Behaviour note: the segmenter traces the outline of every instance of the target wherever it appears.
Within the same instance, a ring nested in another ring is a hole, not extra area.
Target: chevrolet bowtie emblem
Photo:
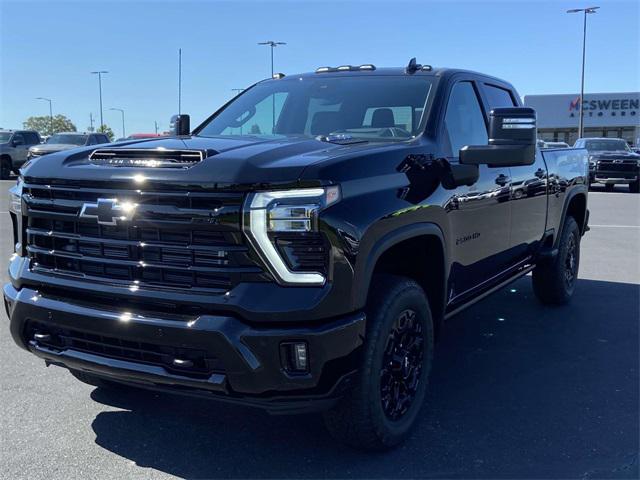
[[[116,225],[117,220],[125,221],[132,219],[136,209],[136,205],[129,202],[119,203],[117,199],[105,199],[99,198],[96,203],[86,203],[83,205],[79,216],[82,218],[95,218],[99,224],[106,225]]]

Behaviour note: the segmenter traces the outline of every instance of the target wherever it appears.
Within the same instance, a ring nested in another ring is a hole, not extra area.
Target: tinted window
[[[97,143],[99,144],[106,143],[110,143],[110,142],[109,138],[105,135],[98,135],[97,138]]]
[[[48,144],[62,144],[85,145],[87,142],[87,135],[79,134],[53,134],[47,141]]]
[[[18,133],[16,133],[13,137],[13,142],[17,145],[23,145],[25,144],[25,140],[22,134]]]
[[[23,132],[23,136],[27,145],[32,145],[39,144],[40,142],[38,135],[34,132]]]
[[[512,107],[516,105],[510,92],[506,89],[491,85],[487,84],[484,84],[484,91],[487,98],[488,104],[490,109],[504,107]]]
[[[587,140],[585,143],[585,148],[589,151],[626,151],[630,150],[625,140],[619,139],[601,139],[599,140]]]
[[[204,127],[199,134],[204,136],[221,135],[245,135],[312,136],[334,134],[343,134],[356,138],[383,140],[405,140],[420,133],[419,126],[415,119],[419,119],[428,99],[431,81],[426,77],[364,76],[332,76],[317,75],[308,77],[294,77],[260,83],[238,97]]]
[[[445,118],[445,128],[454,158],[459,155],[459,151],[463,146],[470,145],[486,145],[488,142],[488,138],[484,116],[480,107],[473,85],[469,82],[460,82],[453,86],[448,103]]]

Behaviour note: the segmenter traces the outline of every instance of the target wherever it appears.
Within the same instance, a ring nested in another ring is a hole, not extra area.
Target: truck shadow
[[[545,309],[534,300],[529,278],[524,278],[449,321],[437,349],[430,393],[415,431],[403,447],[385,454],[368,454],[344,448],[327,435],[318,416],[273,417],[256,410],[197,399],[140,391],[111,392],[95,389],[90,396],[96,401],[115,408],[98,414],[92,425],[98,445],[139,465],[186,478],[296,478],[507,477],[522,478],[595,477],[638,478],[638,320],[640,290],[638,285],[586,280],[580,280],[572,306]]]

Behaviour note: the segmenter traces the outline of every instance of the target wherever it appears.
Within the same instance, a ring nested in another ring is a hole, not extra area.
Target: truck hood
[[[386,147],[389,143],[361,143],[346,145],[333,144],[306,137],[263,138],[252,136],[230,137],[205,137],[192,136],[120,142],[112,144],[78,148],[48,155],[33,160],[21,171],[28,181],[51,181],[57,183],[92,181],[125,181],[142,176],[149,182],[210,186],[214,184],[218,187],[243,184],[287,184],[297,181],[307,166],[344,155],[352,155]],[[115,150],[123,149],[150,150],[151,155],[155,149],[205,151],[205,159],[191,166],[184,168],[140,167],[96,165],[89,160],[89,156],[93,151],[102,149]]]
[[[41,155],[63,151],[78,148],[78,145],[72,144],[43,144],[37,145],[28,149],[32,152]]]
[[[614,151],[609,150],[603,151],[596,151],[594,150],[589,152],[589,156],[597,157],[601,159],[636,159],[640,158],[640,155],[635,153],[624,150]]]

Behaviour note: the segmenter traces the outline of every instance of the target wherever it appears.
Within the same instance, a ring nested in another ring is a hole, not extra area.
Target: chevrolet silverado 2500
[[[276,77],[254,84],[190,132],[186,115],[176,119],[177,136],[78,148],[41,157],[26,165],[10,195],[15,248],[3,294],[14,341],[49,364],[65,367],[81,381],[104,388],[139,386],[261,407],[272,413],[322,411],[331,433],[348,444],[367,449],[387,449],[405,439],[419,412],[427,390],[434,345],[446,318],[531,271],[534,293],[543,304],[565,304],[576,288],[582,234],[587,230],[588,163],[582,149],[537,150],[535,111],[521,106],[519,95],[509,83],[480,73],[422,66],[413,61],[405,68],[377,68],[373,65],[324,67],[307,74]]]

